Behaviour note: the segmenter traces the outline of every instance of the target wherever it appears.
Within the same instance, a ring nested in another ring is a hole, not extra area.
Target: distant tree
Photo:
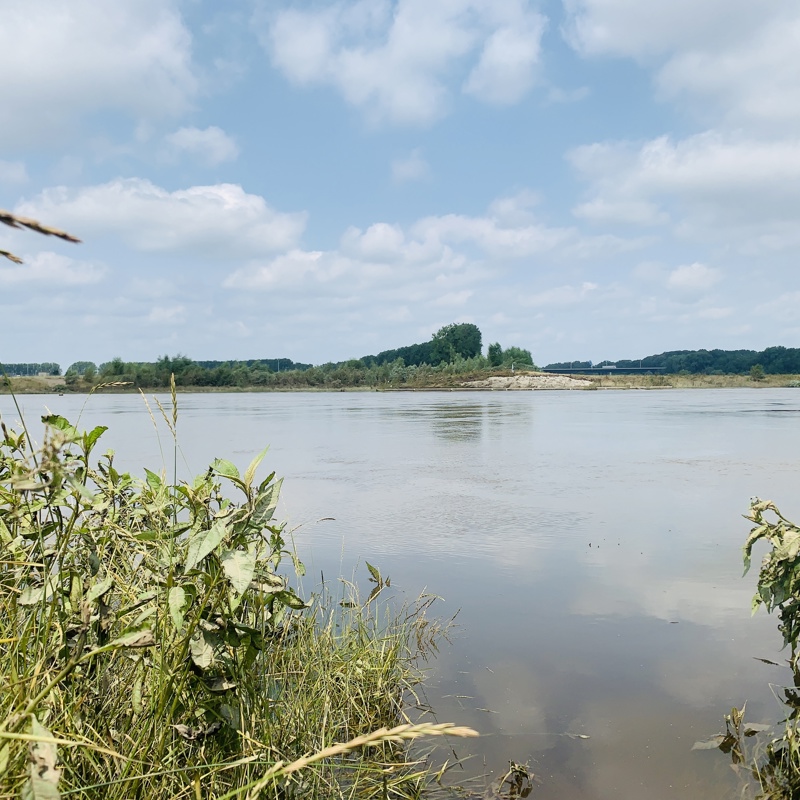
[[[86,369],[90,367],[96,372],[97,368],[95,363],[90,361],[77,361],[70,366],[67,371],[79,375],[83,375]]]
[[[502,365],[503,359],[503,353],[501,345],[497,342],[489,345],[487,356],[490,367],[498,367]]]
[[[459,356],[466,359],[480,355],[482,343],[480,330],[476,325],[469,323],[453,323],[442,328],[432,337],[432,359],[434,363],[450,362]]]
[[[92,362],[87,363],[82,372],[82,376],[84,381],[88,384],[90,384],[94,382],[96,375],[96,368]]]
[[[521,366],[525,365],[534,366],[531,351],[517,347],[510,347],[502,352],[502,361],[504,365],[511,365],[512,363],[516,366]]]
[[[750,379],[753,381],[763,381],[765,378],[765,373],[764,369],[761,364],[756,364],[751,367],[750,372]]]

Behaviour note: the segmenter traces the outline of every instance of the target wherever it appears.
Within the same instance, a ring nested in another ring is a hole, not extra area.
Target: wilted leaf
[[[203,633],[197,631],[190,640],[190,653],[192,660],[196,666],[202,670],[206,669],[213,663],[214,657],[213,647],[208,643]]]
[[[735,738],[730,735],[722,734],[718,734],[704,741],[698,741],[694,743],[691,749],[694,750],[701,750],[722,749],[724,744],[727,745],[729,739],[731,746],[735,742]]]
[[[256,563],[254,556],[245,551],[237,550],[233,551],[223,551],[220,558],[224,573],[237,593],[241,595],[245,593],[249,587],[255,573]]]
[[[231,689],[236,688],[237,684],[233,681],[223,677],[216,677],[206,685],[211,692],[219,693],[227,691]]]
[[[199,728],[195,728],[182,724],[171,725],[178,733],[181,737],[188,741],[195,741],[214,734],[222,728],[222,722],[215,722],[205,727]]]
[[[217,520],[208,531],[200,531],[193,537],[188,547],[186,561],[184,567],[185,572],[188,572],[196,566],[204,558],[214,551],[218,545],[222,542],[226,535],[227,531],[223,521]]]
[[[771,729],[772,727],[771,725],[762,723],[746,723],[744,727],[744,734],[749,737],[757,734]]]
[[[170,615],[177,631],[182,628],[184,621],[184,613],[187,603],[187,598],[186,593],[183,588],[179,586],[175,586],[170,589],[168,596],[168,604]]]
[[[56,767],[58,755],[56,746],[50,742],[37,741],[31,743],[29,747],[30,775],[29,779],[24,786],[21,793],[22,800],[59,800],[60,794],[58,787],[60,772]],[[39,723],[33,715],[31,730],[33,736],[44,738],[53,738],[51,732]]]
[[[140,631],[132,631],[120,637],[112,642],[113,646],[129,648],[142,648],[154,646],[157,643],[151,630],[142,630]]]
[[[94,584],[87,593],[86,598],[86,602],[92,602],[103,596],[105,594],[111,589],[114,583],[113,577],[108,576],[103,580]]]
[[[43,585],[38,587],[28,587],[23,590],[17,601],[18,605],[25,606],[37,605],[43,599],[45,588]]]
[[[268,447],[265,448],[252,460],[245,473],[244,480],[245,485],[249,487],[251,485],[257,469],[263,459],[268,451]]]

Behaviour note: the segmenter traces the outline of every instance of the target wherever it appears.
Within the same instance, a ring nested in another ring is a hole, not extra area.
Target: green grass
[[[255,478],[263,453],[242,473],[229,461],[218,460],[190,483],[167,480],[165,472],[147,471],[144,481],[116,470],[112,453],[94,457],[105,427],[84,433],[59,416],[49,416],[42,450],[32,454],[26,434],[0,427],[0,671],[5,682],[0,697],[0,797],[155,798],[313,797],[384,798],[421,797],[432,779],[426,766],[409,759],[408,742],[421,735],[475,735],[472,731],[410,718],[420,680],[419,662],[435,644],[440,628],[428,618],[430,597],[399,608],[379,571],[369,565],[373,591],[362,601],[353,583],[341,582],[341,590],[303,598],[293,584],[304,570],[274,517],[281,482],[273,475]],[[160,409],[177,448],[177,399],[173,388],[172,409]]]

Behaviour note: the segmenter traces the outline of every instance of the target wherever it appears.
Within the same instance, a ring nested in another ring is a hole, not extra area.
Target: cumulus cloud
[[[219,127],[211,126],[204,129],[199,129],[195,127],[183,127],[166,136],[165,140],[172,154],[177,155],[188,155],[209,166],[215,166],[223,162],[235,160],[238,156],[239,150],[235,141]]]
[[[74,189],[63,187],[47,189],[32,200],[17,207],[19,213],[37,218],[50,220],[87,234],[93,232],[112,235],[120,238],[134,249],[153,252],[193,253],[209,258],[255,257],[293,247],[304,229],[306,220],[305,213],[284,213],[273,210],[261,196],[246,193],[238,184],[224,184],[197,186],[170,192],[144,179],[134,178]]]
[[[349,104],[366,110],[373,120],[425,125],[446,114],[453,75],[467,67],[463,90],[492,103],[516,103],[533,84],[545,19],[527,0],[456,0],[446,3],[431,3],[421,0],[343,0],[332,5],[310,10],[291,8],[272,13],[266,10],[255,15],[255,26],[274,66],[293,82],[300,85],[326,85],[335,88]]]
[[[598,288],[597,284],[590,282],[584,282],[578,286],[566,285],[556,287],[522,297],[520,301],[523,306],[530,307],[560,307],[578,304],[592,295]]]
[[[721,270],[696,262],[691,264],[680,266],[670,272],[667,278],[667,287],[678,294],[686,296],[693,297],[704,294],[721,280],[722,276]]]
[[[0,286],[8,287],[26,284],[44,286],[50,288],[83,286],[100,282],[106,274],[106,268],[100,265],[77,261],[56,253],[45,251],[25,259],[26,263],[12,266],[0,266]]]
[[[789,223],[796,218],[794,210],[800,203],[800,137],[766,140],[734,134],[710,131],[678,140],[665,136],[642,143],[620,142],[597,143],[576,148],[567,155],[576,170],[590,182],[589,199],[573,208],[573,214],[591,221],[606,223],[664,224],[677,217],[686,235],[705,235],[712,229],[722,230],[729,237],[731,224],[738,224],[737,236],[758,236],[782,221]]]
[[[86,0],[74,0],[67,4],[54,0],[28,0],[24,3],[4,3],[0,39],[0,73],[15,77],[3,86],[3,124],[0,128],[0,144],[10,146],[63,139],[64,131],[84,116],[99,110],[117,110],[137,118],[171,116],[187,110],[198,88],[191,60],[191,37],[173,0],[121,0],[100,4]]]
[[[653,0],[643,3],[633,0],[565,0],[568,14],[565,32],[569,43],[584,56],[627,56],[657,69],[656,82],[665,97],[680,97],[695,101],[698,112],[718,111],[738,125],[772,127],[783,124],[789,131],[800,119],[800,61],[796,56],[800,43],[800,7],[782,0],[762,0],[756,4],[748,0]]]
[[[428,177],[430,170],[429,165],[425,159],[421,156],[419,149],[414,149],[407,157],[394,160],[391,165],[391,172],[394,183],[404,183],[418,181]]]

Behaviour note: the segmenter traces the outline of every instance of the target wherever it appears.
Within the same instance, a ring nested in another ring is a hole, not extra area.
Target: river
[[[755,659],[782,660],[776,620],[749,611],[758,566],[742,579],[741,548],[750,526],[741,518],[752,495],[773,499],[790,518],[800,519],[800,392],[789,388],[643,391],[179,394],[180,474],[201,472],[215,456],[228,458],[243,468],[264,445],[271,445],[263,467],[286,477],[279,517],[289,520],[298,550],[308,569],[303,590],[312,593],[321,573],[355,578],[368,591],[366,561],[376,564],[409,599],[424,589],[440,596],[439,615],[449,617],[459,611],[451,640],[429,664],[426,697],[440,720],[475,726],[483,737],[455,744],[456,754],[475,756],[449,775],[454,783],[483,771],[502,775],[509,761],[528,762],[540,781],[534,793],[537,800],[606,800],[728,797],[738,784],[723,754],[691,751],[692,743],[721,730],[723,714],[747,700],[750,721],[778,720],[782,710],[768,687],[786,674]],[[160,444],[140,396],[96,395],[83,408],[81,426],[110,425],[102,441],[117,451],[117,465],[141,474],[143,466],[172,469],[172,442],[162,424]],[[29,422],[48,410],[76,420],[85,396],[21,396],[20,401]],[[8,425],[18,418],[9,396],[0,396],[0,413]]]

